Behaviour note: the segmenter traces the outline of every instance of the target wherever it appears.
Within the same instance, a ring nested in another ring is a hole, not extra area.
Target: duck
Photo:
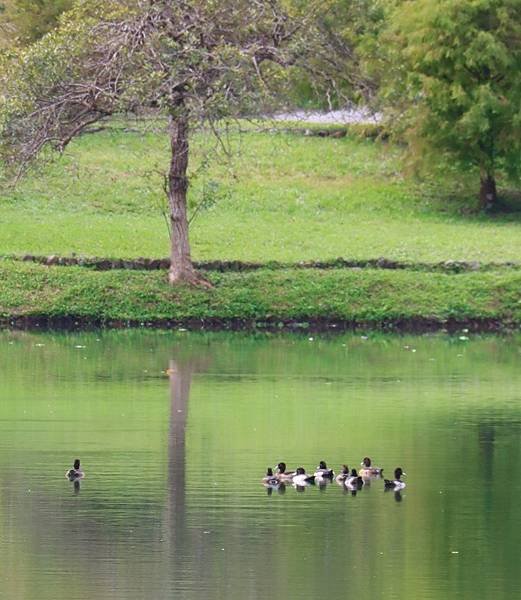
[[[353,468],[350,475],[346,478],[344,482],[345,486],[351,489],[360,489],[364,484],[362,477],[358,475],[357,471]]]
[[[315,483],[315,475],[310,475],[306,474],[304,467],[298,467],[295,474],[292,479],[294,485],[302,487]]]
[[[394,480],[390,480],[384,479],[384,488],[387,489],[400,490],[405,488],[406,486],[405,482],[401,481],[401,477],[407,474],[399,467],[394,470]]]
[[[349,468],[348,466],[344,464],[341,469],[340,473],[336,476],[336,481],[339,485],[343,485],[345,481],[350,475]]]
[[[314,475],[316,478],[321,479],[332,479],[334,475],[333,469],[329,469],[325,461],[320,461],[319,465],[316,469]]]
[[[377,477],[383,475],[383,468],[375,467],[372,466],[371,460],[369,457],[365,457],[361,463],[362,469],[360,469],[360,476],[365,477]]]
[[[276,468],[277,472],[275,476],[276,477],[281,481],[292,481],[293,477],[296,475],[296,471],[291,471],[287,472],[286,469],[286,464],[283,462],[279,462]]]
[[[70,469],[65,473],[65,477],[70,480],[69,481],[73,482],[78,480],[84,478],[85,475],[80,466],[80,459],[75,459],[73,466],[74,467]]]
[[[261,482],[267,485],[277,485],[281,482],[280,481],[273,473],[272,467],[268,467],[266,473]]]

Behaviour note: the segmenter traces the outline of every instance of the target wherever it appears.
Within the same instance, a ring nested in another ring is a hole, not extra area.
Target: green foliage
[[[376,42],[390,8],[395,0],[355,0],[348,2],[344,0],[328,0],[322,4],[321,9],[317,17],[317,23],[322,39],[321,49],[309,60],[309,69],[305,71],[299,70],[292,73],[291,83],[295,100],[302,107],[327,109],[344,107],[347,102],[361,102],[366,104],[374,94],[377,84],[374,70],[369,69],[366,57],[375,53],[371,49]],[[332,59],[331,48],[336,49],[336,56]]]
[[[59,27],[29,48],[13,52],[0,71],[0,83],[3,89],[0,110],[1,153],[5,165],[21,166],[23,172],[48,148],[60,151],[89,124],[118,113],[132,113],[138,115],[157,109],[177,120],[188,119],[192,126],[225,118],[264,113],[278,103],[287,85],[286,67],[300,68],[319,45],[320,39],[311,16],[306,22],[296,6],[291,11],[291,25],[282,0],[270,3],[229,0],[217,2],[197,0],[181,3],[141,0],[79,0],[62,18]]]
[[[25,45],[34,42],[56,27],[60,15],[72,7],[73,0],[3,0],[2,7],[1,21],[4,31],[4,41],[9,41]]]
[[[517,0],[411,0],[402,4],[395,12],[389,36],[394,68],[389,70],[386,100],[391,100],[402,116],[401,126],[406,132],[412,154],[426,164],[435,157],[480,171],[482,179],[486,176],[494,178],[497,171],[502,171],[512,178],[519,178],[521,158],[521,2]]]

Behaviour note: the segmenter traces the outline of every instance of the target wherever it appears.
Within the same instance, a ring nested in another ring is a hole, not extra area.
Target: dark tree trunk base
[[[496,205],[497,201],[497,195],[496,182],[494,177],[488,174],[481,176],[480,191],[480,205],[481,209],[486,210],[491,208]]]
[[[169,284],[173,286],[185,284],[208,289],[213,289],[214,287],[212,283],[196,271],[191,269],[180,272],[171,268],[168,274],[168,278]]]

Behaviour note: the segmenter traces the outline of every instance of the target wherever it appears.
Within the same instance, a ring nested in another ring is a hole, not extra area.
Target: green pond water
[[[293,336],[131,331],[64,334],[0,332],[0,598],[11,600],[74,600],[327,598],[504,599],[521,598],[521,337],[435,336]],[[266,469],[283,459],[291,467],[302,465],[312,471],[321,459],[337,470],[342,463],[357,467],[366,454],[390,474],[397,465],[407,471],[407,486],[400,495],[384,492],[382,481],[374,481],[354,495],[335,483],[319,488],[268,490],[260,483]],[[63,475],[78,456],[87,475],[77,490]]]

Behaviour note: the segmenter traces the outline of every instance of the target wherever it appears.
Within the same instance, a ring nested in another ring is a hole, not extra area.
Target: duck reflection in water
[[[285,494],[286,490],[286,484],[282,482],[279,483],[275,485],[272,485],[264,484],[268,496],[271,496],[275,490],[277,494],[281,495]]]
[[[384,488],[384,492],[386,493],[393,492],[393,495],[396,502],[402,502],[403,499],[401,490],[395,490],[391,488]]]
[[[80,493],[80,486],[81,488],[80,480],[78,479],[73,482],[73,484],[74,494],[76,495]]]

